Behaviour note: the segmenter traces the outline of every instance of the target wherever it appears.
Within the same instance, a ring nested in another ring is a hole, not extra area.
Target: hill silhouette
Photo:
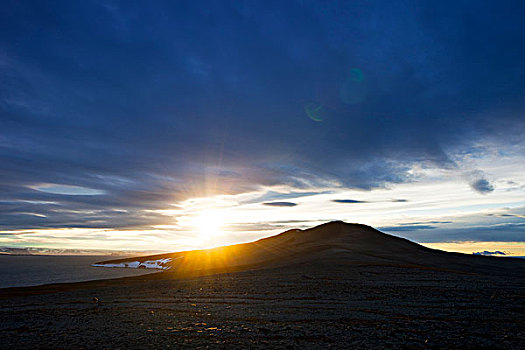
[[[446,252],[429,248],[402,238],[383,233],[367,225],[346,223],[341,221],[333,221],[306,230],[294,229],[286,231],[280,234],[253,242],[202,250],[197,250],[107,261],[99,264],[112,264],[155,261],[164,259],[169,260],[164,266],[170,269],[165,273],[186,275],[218,273],[248,269],[274,267],[300,263],[304,264],[329,265],[334,263],[357,264],[401,265],[424,268],[435,268],[489,274],[505,270],[505,274],[521,274],[519,267],[525,267],[525,262],[519,259],[497,258]]]

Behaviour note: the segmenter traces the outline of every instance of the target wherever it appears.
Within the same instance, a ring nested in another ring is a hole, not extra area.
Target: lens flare
[[[324,111],[323,105],[318,103],[313,102],[309,102],[311,103],[306,104],[304,108],[305,112],[310,119],[317,122],[322,122],[323,120],[322,116]]]
[[[358,82],[362,82],[364,79],[364,75],[362,71],[358,68],[354,68],[350,69],[350,79],[353,81]]]
[[[366,85],[364,82],[364,75],[362,71],[358,68],[351,68],[346,80],[343,83],[340,88],[340,97],[341,101],[345,104],[352,105],[360,103],[366,98],[367,92]]]

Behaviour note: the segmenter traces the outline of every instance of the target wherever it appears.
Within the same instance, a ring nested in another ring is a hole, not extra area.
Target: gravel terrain
[[[525,347],[525,283],[523,279],[476,275],[406,267],[340,264],[336,260],[318,264],[299,264],[284,268],[250,271],[180,280],[139,280],[92,289],[88,288],[66,292],[9,298],[1,301],[0,322],[1,348],[87,348],[208,348],[331,348],[502,348],[517,349]]]

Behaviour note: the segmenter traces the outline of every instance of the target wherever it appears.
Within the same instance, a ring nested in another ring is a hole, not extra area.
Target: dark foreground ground
[[[179,280],[154,279],[150,276],[133,280],[82,285],[80,289],[29,296],[14,296],[23,293],[0,291],[0,348],[10,349],[27,348],[226,348],[438,348],[525,348],[525,280],[522,273],[511,276],[488,276],[409,267],[348,264],[327,260],[322,263],[306,263],[277,268],[233,273]]]

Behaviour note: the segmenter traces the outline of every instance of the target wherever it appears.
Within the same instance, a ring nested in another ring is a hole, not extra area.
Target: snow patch
[[[148,260],[141,262],[142,261],[137,261],[118,263],[94,264],[90,266],[96,267],[119,268],[136,268],[159,269],[166,270],[172,267],[164,265],[172,261],[172,258],[163,258],[165,259],[152,260]]]

